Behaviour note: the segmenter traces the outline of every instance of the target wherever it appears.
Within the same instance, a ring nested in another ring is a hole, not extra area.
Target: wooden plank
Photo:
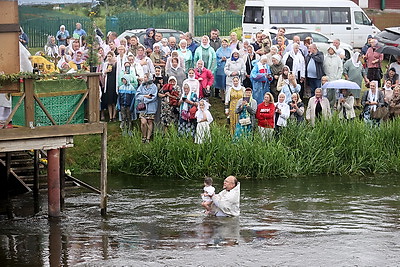
[[[60,207],[61,211],[63,211],[65,207],[65,163],[66,149],[64,148],[61,148],[59,149],[60,153],[59,162],[59,166],[60,190]]]
[[[10,122],[17,111],[22,103],[23,99],[24,101],[25,95],[24,93],[17,103],[13,109],[11,113],[4,124],[3,128],[7,127],[7,126]],[[1,130],[1,126],[0,128]]]
[[[39,97],[46,97],[63,96],[67,96],[81,94],[83,94],[88,91],[86,90],[78,90],[74,91],[62,91],[58,92],[44,93],[37,93],[36,95]]]
[[[77,105],[75,109],[65,124],[69,124],[75,116],[81,106],[86,98],[88,94],[88,92],[87,90],[80,100]]]
[[[34,103],[35,103],[34,98],[34,83],[33,79],[25,79],[24,85],[25,87],[25,126],[28,127],[34,127],[35,116]]]
[[[19,32],[20,28],[19,29],[19,24],[0,24],[0,33],[15,32]]]
[[[88,121],[91,122],[99,122],[100,118],[100,113],[99,102],[100,98],[99,93],[99,77],[97,76],[89,76],[87,82],[89,95],[88,102]]]
[[[104,216],[107,214],[107,128],[104,128],[104,131],[101,136],[101,188],[100,205],[101,211],[101,215]]]
[[[106,125],[108,124],[101,122],[97,123],[73,124],[66,125],[44,126],[34,128],[24,127],[8,129],[0,129],[0,142],[7,140],[16,140],[29,139],[50,137],[69,136],[79,135],[96,134],[101,134],[107,126]]]
[[[44,105],[36,95],[34,93],[34,98],[39,105],[40,107],[51,122],[53,125],[57,125],[57,124],[53,118],[52,117],[50,113],[49,113]]]
[[[20,151],[41,149],[48,150],[53,149],[73,147],[73,137],[66,136],[64,137],[58,137],[42,138],[22,140],[10,140],[6,141],[0,140],[0,152]]]

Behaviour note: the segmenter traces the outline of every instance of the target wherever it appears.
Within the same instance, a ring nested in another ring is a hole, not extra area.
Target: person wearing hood
[[[271,81],[270,86],[270,92],[272,93],[273,97],[274,100],[277,101],[279,92],[278,92],[277,88],[278,80],[283,71],[284,65],[281,61],[281,56],[277,54],[276,54],[272,56],[272,63],[274,63],[270,66],[271,74],[272,75],[274,79]]]
[[[197,66],[195,70],[195,76],[197,80],[198,80],[200,84],[199,93],[198,97],[201,99],[205,97],[209,97],[211,92],[211,89],[210,89],[214,82],[214,76],[212,72],[208,69],[204,67],[204,61],[200,59],[200,60],[197,61]]]
[[[179,114],[178,110],[180,95],[180,88],[177,84],[177,79],[173,76],[169,76],[168,83],[163,86],[158,92],[158,96],[160,100],[160,121],[163,126],[164,132],[167,132],[168,128],[172,125],[176,125],[178,121],[178,114]]]
[[[273,78],[271,75],[270,68],[267,62],[268,59],[266,55],[262,55],[259,61],[254,62],[254,67],[251,72],[250,78],[252,82],[253,93],[253,97],[256,101],[259,105],[263,100],[265,93],[270,91],[269,85]]]
[[[226,75],[226,90],[232,86],[233,86],[233,77],[239,77],[240,81],[241,84],[245,76],[246,71],[246,67],[244,62],[242,58],[240,58],[239,52],[238,50],[234,50],[231,54],[229,59],[228,59],[224,69],[224,71]]]
[[[45,44],[44,51],[45,55],[50,57],[52,58],[56,58],[58,55],[58,47],[56,43],[55,37],[51,35],[49,37],[48,35],[46,46]]]
[[[229,118],[230,132],[233,137],[233,133],[234,135],[236,124],[237,124],[239,119],[239,116],[235,111],[238,100],[243,98],[245,90],[245,89],[240,83],[240,78],[238,77],[233,77],[232,82],[232,86],[229,87],[226,92],[225,99],[225,115]]]
[[[121,79],[122,85],[119,86],[118,91],[118,96],[116,110],[120,111],[122,123],[121,124],[121,129],[131,135],[132,120],[136,119],[135,104],[135,99],[136,91],[134,86],[130,82],[132,77],[128,74],[124,74]]]
[[[224,180],[223,187],[223,191],[217,194],[212,195],[212,214],[218,217],[234,217],[240,215],[240,182],[233,176],[229,176]]]
[[[139,113],[139,118],[141,122],[140,127],[141,128],[142,140],[143,143],[149,143],[152,135],[154,124],[155,115],[157,111],[158,102],[157,101],[157,97],[158,91],[157,87],[153,82],[152,75],[148,73],[145,73],[143,82],[138,88],[136,96],[136,100],[138,104],[137,108]]]
[[[364,80],[366,84],[370,82],[369,81],[366,75],[366,72],[360,60],[361,60],[362,56],[359,51],[355,51],[351,58],[345,62],[344,66],[343,67],[343,72],[345,79],[354,82],[358,84],[361,89],[362,87],[362,81]],[[355,105],[359,108],[361,104],[360,93],[361,95],[361,90],[350,90],[350,92],[354,97],[355,101]]]
[[[183,91],[183,86],[184,84],[188,84],[192,91],[196,93],[196,96],[198,96],[200,91],[200,83],[196,78],[196,74],[194,69],[192,68],[191,67],[188,71],[188,77],[187,79],[183,81],[182,90],[181,94],[185,93]]]
[[[169,77],[174,76],[176,79],[177,85],[181,88],[186,77],[186,75],[185,71],[179,64],[179,58],[175,57],[171,59],[171,66],[166,72],[167,77]]]
[[[330,46],[327,51],[328,51],[328,55],[325,56],[324,59],[323,67],[325,75],[328,77],[329,81],[333,81],[341,79],[343,72],[343,64],[342,59],[338,56],[336,52],[336,48],[334,46]],[[331,109],[332,109],[336,102],[337,97],[337,93],[333,90],[328,88],[327,93],[327,97],[330,103]]]
[[[211,71],[213,73],[215,72],[217,65],[216,53],[212,47],[210,45],[210,41],[208,36],[204,35],[201,40],[201,46],[198,47],[195,52],[194,57],[194,62],[199,62],[197,61],[202,60],[204,63],[204,67]]]
[[[186,72],[191,68],[193,68],[193,55],[190,50],[187,49],[187,42],[185,39],[181,39],[179,43],[178,55],[184,59],[184,68]]]
[[[209,110],[210,104],[205,100],[203,99],[199,101],[198,105],[198,109],[196,112],[195,117],[197,121],[195,140],[194,142],[197,144],[201,144],[205,142],[211,142],[210,126],[208,126],[212,123],[213,119],[213,118]]]
[[[128,81],[130,85],[132,85],[135,89],[138,87],[138,83],[136,74],[134,70],[134,68],[132,68],[131,64],[128,59],[124,64],[123,68],[120,71],[118,77],[121,77],[119,80],[118,86],[121,86],[122,84],[122,77],[126,77],[130,78],[129,79]]]
[[[226,84],[226,78],[227,76],[224,71],[225,66],[232,53],[232,51],[230,47],[227,39],[223,39],[221,43],[221,47],[219,47],[216,51],[217,67],[215,73],[214,87],[215,89],[215,97],[219,97],[220,95],[220,90],[221,92],[221,99],[223,96],[223,90],[224,92],[227,85]]]
[[[68,30],[66,30],[65,25],[61,25],[59,30],[56,34],[56,35],[58,46],[63,45],[67,46],[67,38],[71,37],[70,36]]]
[[[149,28],[147,29],[146,30],[146,36],[144,38],[144,45],[146,49],[152,51],[154,43],[155,43],[155,29],[153,28]]]

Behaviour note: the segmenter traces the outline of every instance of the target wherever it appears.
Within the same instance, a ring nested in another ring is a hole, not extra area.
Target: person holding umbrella
[[[348,120],[352,120],[355,118],[354,103],[354,98],[350,93],[348,89],[340,89],[339,92],[339,96],[336,104],[336,108],[339,113],[339,118],[342,119]]]

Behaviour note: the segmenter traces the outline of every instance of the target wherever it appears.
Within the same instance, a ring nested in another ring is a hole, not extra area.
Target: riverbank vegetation
[[[132,137],[121,137],[117,124],[113,123],[108,148],[108,163],[110,172],[122,172],[145,175],[178,176],[187,179],[192,179],[206,176],[223,177],[233,174],[239,177],[256,178],[293,177],[322,174],[349,175],[359,175],[381,173],[394,173],[399,171],[400,161],[400,143],[398,139],[400,135],[400,120],[383,123],[380,127],[372,127],[359,120],[347,123],[334,119],[317,123],[314,128],[305,123],[299,125],[293,124],[284,129],[279,138],[275,138],[269,141],[263,141],[257,132],[250,138],[244,138],[237,142],[233,142],[226,127],[216,124],[212,126],[212,142],[200,145],[194,144],[191,138],[179,137],[175,129],[171,129],[166,135],[156,131],[153,142],[142,145],[139,131],[135,130]],[[73,152],[73,157],[69,157],[70,163],[80,170],[99,168],[99,138],[93,137],[87,139],[83,138],[75,142],[77,150]]]

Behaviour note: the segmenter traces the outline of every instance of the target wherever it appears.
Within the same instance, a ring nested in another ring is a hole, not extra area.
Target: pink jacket
[[[371,47],[369,48],[368,48],[367,52],[365,56],[366,56],[367,66],[369,68],[380,68],[381,66],[381,62],[383,59],[383,54],[374,51],[379,47]],[[376,63],[372,63],[373,60],[375,60],[378,59],[380,60]]]
[[[203,88],[204,88],[208,86],[212,86],[214,82],[214,76],[211,71],[203,67],[201,73],[199,72],[198,68],[195,68],[195,77],[198,81],[199,78],[202,78],[201,82],[200,80],[199,97],[200,99],[204,97],[203,92]]]

